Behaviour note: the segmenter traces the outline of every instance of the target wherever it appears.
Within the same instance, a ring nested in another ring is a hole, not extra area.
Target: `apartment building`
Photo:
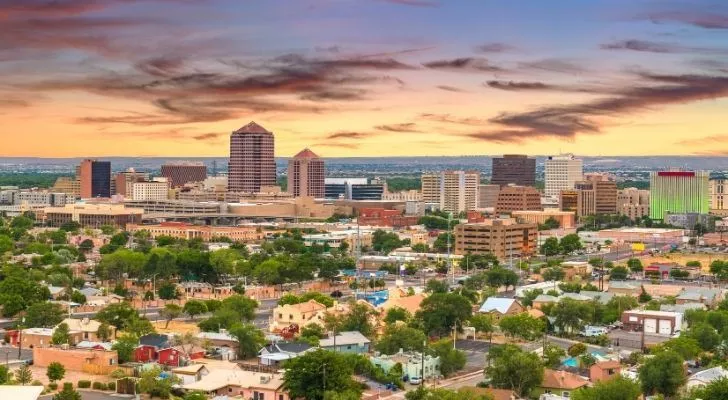
[[[131,182],[128,187],[131,189],[127,192],[127,196],[133,200],[138,201],[166,200],[169,196],[170,184],[167,178],[155,178],[151,181],[135,182]]]
[[[289,160],[288,167],[288,192],[295,197],[305,197],[324,198],[325,194],[325,165],[323,160],[310,149],[306,148]]]
[[[456,213],[464,212],[478,208],[479,188],[480,174],[476,171],[445,171],[438,174],[423,174],[422,179],[423,202],[428,203],[432,203],[439,204],[440,210]]]
[[[457,225],[454,232],[455,240],[454,253],[462,255],[467,253],[478,254],[492,253],[501,260],[511,257],[519,257],[536,253],[537,244],[537,225],[532,223],[519,223],[516,219],[511,218],[507,219],[489,219],[482,222],[461,224]]]
[[[559,206],[561,211],[569,212],[573,212],[578,219],[595,213],[595,191],[591,190],[575,189],[569,190],[562,190],[559,196]]]
[[[709,197],[710,201],[709,208],[711,210],[728,210],[728,178],[724,176],[712,178],[709,179]]]
[[[619,190],[617,196],[617,211],[619,215],[626,216],[633,220],[637,220],[649,215],[649,208],[650,190],[642,190],[635,188],[626,188],[622,190]]]

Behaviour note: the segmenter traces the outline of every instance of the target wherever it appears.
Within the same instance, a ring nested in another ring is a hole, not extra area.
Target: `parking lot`
[[[487,341],[473,340],[458,340],[456,343],[456,348],[464,352],[467,359],[465,369],[467,371],[473,371],[483,369],[486,363],[486,356],[490,347],[489,343]]]
[[[633,332],[621,330],[613,330],[608,335],[611,340],[614,347],[617,347],[629,349],[641,349],[642,345],[642,332]],[[669,337],[649,334],[645,334],[644,337],[645,346],[655,345],[666,341],[670,339]]]

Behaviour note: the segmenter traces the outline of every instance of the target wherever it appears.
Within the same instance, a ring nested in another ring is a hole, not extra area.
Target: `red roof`
[[[305,148],[294,156],[294,158],[319,158],[319,156],[309,149]]]
[[[249,122],[249,123],[235,131],[233,132],[236,133],[272,133],[267,130],[253,121]]]

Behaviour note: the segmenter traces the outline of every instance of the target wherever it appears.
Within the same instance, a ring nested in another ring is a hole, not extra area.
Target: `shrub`
[[[95,390],[105,390],[107,389],[107,385],[105,383],[99,382],[93,382],[92,387]]]
[[[31,382],[31,386],[43,386],[42,382],[38,380],[34,380]]]
[[[55,391],[58,387],[58,383],[54,382],[52,382],[48,384],[48,389]]]
[[[91,381],[85,380],[79,380],[77,385],[79,389],[80,388],[90,388],[91,386]]]
[[[63,385],[62,389],[68,391],[73,389],[73,383],[71,382],[64,382]]]
[[[109,382],[107,385],[107,389],[111,391],[115,391],[116,389],[116,382]]]

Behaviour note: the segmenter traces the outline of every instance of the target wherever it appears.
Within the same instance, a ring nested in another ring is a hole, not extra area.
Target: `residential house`
[[[689,310],[705,310],[708,308],[702,303],[686,303],[682,304],[660,304],[660,311],[666,311],[675,312],[679,313],[684,314]]]
[[[65,287],[61,287],[49,285],[48,287],[51,297],[53,300],[57,300],[62,297],[68,294],[68,289]]]
[[[86,305],[93,306],[104,307],[110,304],[116,304],[120,303],[124,301],[124,297],[114,294],[111,294],[103,296],[86,296],[87,298]]]
[[[157,355],[156,359],[159,364],[172,367],[184,365],[183,360],[185,356],[183,352],[177,348],[171,347],[160,349],[157,351]]]
[[[641,290],[640,284],[623,281],[609,281],[607,292],[612,293],[617,296],[636,296],[640,294]]]
[[[110,342],[100,342],[86,341],[82,341],[77,343],[75,347],[79,349],[84,349],[105,350],[111,350],[114,345]]]
[[[75,291],[79,292],[84,295],[87,299],[90,297],[96,296],[100,296],[103,292],[101,290],[93,287],[89,287],[87,286],[77,290]]]
[[[312,299],[309,301],[297,304],[288,304],[276,307],[273,311],[272,320],[270,324],[270,332],[276,332],[292,325],[296,325],[301,328],[311,323],[316,323],[323,324],[323,317],[327,309],[326,306]]]
[[[79,319],[67,318],[60,323],[66,323],[71,331],[81,331],[84,341],[103,341],[98,337],[97,333],[102,323],[98,321],[85,318]],[[112,325],[107,325],[110,333],[109,337],[114,338],[116,328]]]
[[[330,336],[319,341],[319,347],[323,349],[346,353],[364,354],[369,352],[371,341],[359,332],[357,331],[346,331],[344,332],[338,332],[335,336]]]
[[[190,346],[175,346],[171,348],[178,351],[182,354],[182,357],[188,361],[191,360],[195,360],[204,358],[206,351],[203,347],[195,345]]]
[[[398,307],[406,310],[413,315],[420,309],[420,305],[426,296],[422,293],[418,294],[409,295],[401,288],[389,289],[389,295],[386,301],[378,307],[383,313],[381,314],[386,315],[386,311],[392,308]]]
[[[612,360],[608,360],[595,363],[589,369],[589,377],[592,382],[597,382],[611,379],[617,377],[621,375],[621,365],[618,361]]]
[[[686,385],[688,390],[698,387],[705,386],[716,380],[728,377],[728,371],[721,366],[712,368],[708,369],[696,373],[688,377]]]
[[[535,309],[539,309],[540,310],[544,305],[551,304],[558,302],[558,298],[557,297],[545,294],[540,294],[534,299],[532,303],[532,307]]]
[[[228,333],[226,329],[221,329],[220,332],[201,332],[197,334],[198,338],[204,341],[207,341],[214,347],[216,355],[217,353],[221,359],[231,361],[237,359],[237,353],[239,345],[237,339]]]
[[[150,362],[158,359],[158,352],[163,349],[166,349],[171,347],[168,335],[156,334],[148,334],[140,338],[140,344],[134,351],[134,360],[137,362]],[[176,364],[165,364],[168,365],[178,365]],[[168,358],[169,354],[167,354]]]
[[[55,329],[47,328],[28,328],[22,330],[20,337],[22,343],[22,347],[27,348],[44,347],[48,347],[52,345],[51,341],[53,333]],[[69,345],[73,346],[82,341],[82,332],[70,330],[69,333]]]
[[[201,391],[212,397],[220,396],[233,397],[239,397],[244,399],[263,400],[291,400],[283,387],[284,382],[281,374],[276,374],[246,371],[235,369],[215,369],[210,371],[207,375],[202,377],[199,381],[187,384],[183,384],[182,388],[188,391]]]
[[[118,355],[116,351],[112,351],[88,349],[66,349],[55,347],[35,347],[33,350],[33,361],[35,366],[43,368],[47,367],[52,362],[59,362],[63,364],[67,371],[75,371],[98,375],[106,375],[118,368]]]
[[[259,352],[260,363],[264,365],[274,366],[279,365],[286,360],[297,357],[312,349],[312,346],[304,342],[276,342],[262,348]]]
[[[623,329],[631,331],[643,331],[647,334],[654,334],[670,336],[681,330],[683,321],[683,314],[674,312],[642,310],[631,310],[623,312],[621,319],[623,325]]]
[[[544,377],[540,387],[535,390],[535,395],[546,394],[550,394],[566,398],[570,397],[571,392],[588,385],[589,381],[585,378],[576,374],[564,371],[548,369],[544,369]]]
[[[506,298],[489,297],[480,308],[478,312],[491,314],[494,320],[498,320],[506,315],[516,315],[526,310],[516,299]]]
[[[200,381],[204,377],[208,375],[210,371],[204,364],[192,364],[182,367],[178,367],[171,370],[171,372],[181,379],[181,384],[185,385]]]
[[[423,360],[423,355],[418,352],[403,352],[401,349],[398,353],[391,355],[381,355],[369,358],[373,365],[375,365],[381,368],[386,373],[398,363],[402,365],[403,377],[411,378],[415,377],[422,378],[424,367],[424,379],[428,379],[436,377],[440,375],[440,361],[439,357],[434,357],[430,355],[425,355]]]
[[[696,287],[685,287],[681,293],[676,298],[676,303],[678,304],[699,303],[704,304],[710,308],[720,302],[723,298],[722,292],[719,288]]]
[[[592,291],[582,291],[578,294],[588,297],[592,300],[595,300],[604,305],[608,304],[615,295],[616,294],[608,292]]]

